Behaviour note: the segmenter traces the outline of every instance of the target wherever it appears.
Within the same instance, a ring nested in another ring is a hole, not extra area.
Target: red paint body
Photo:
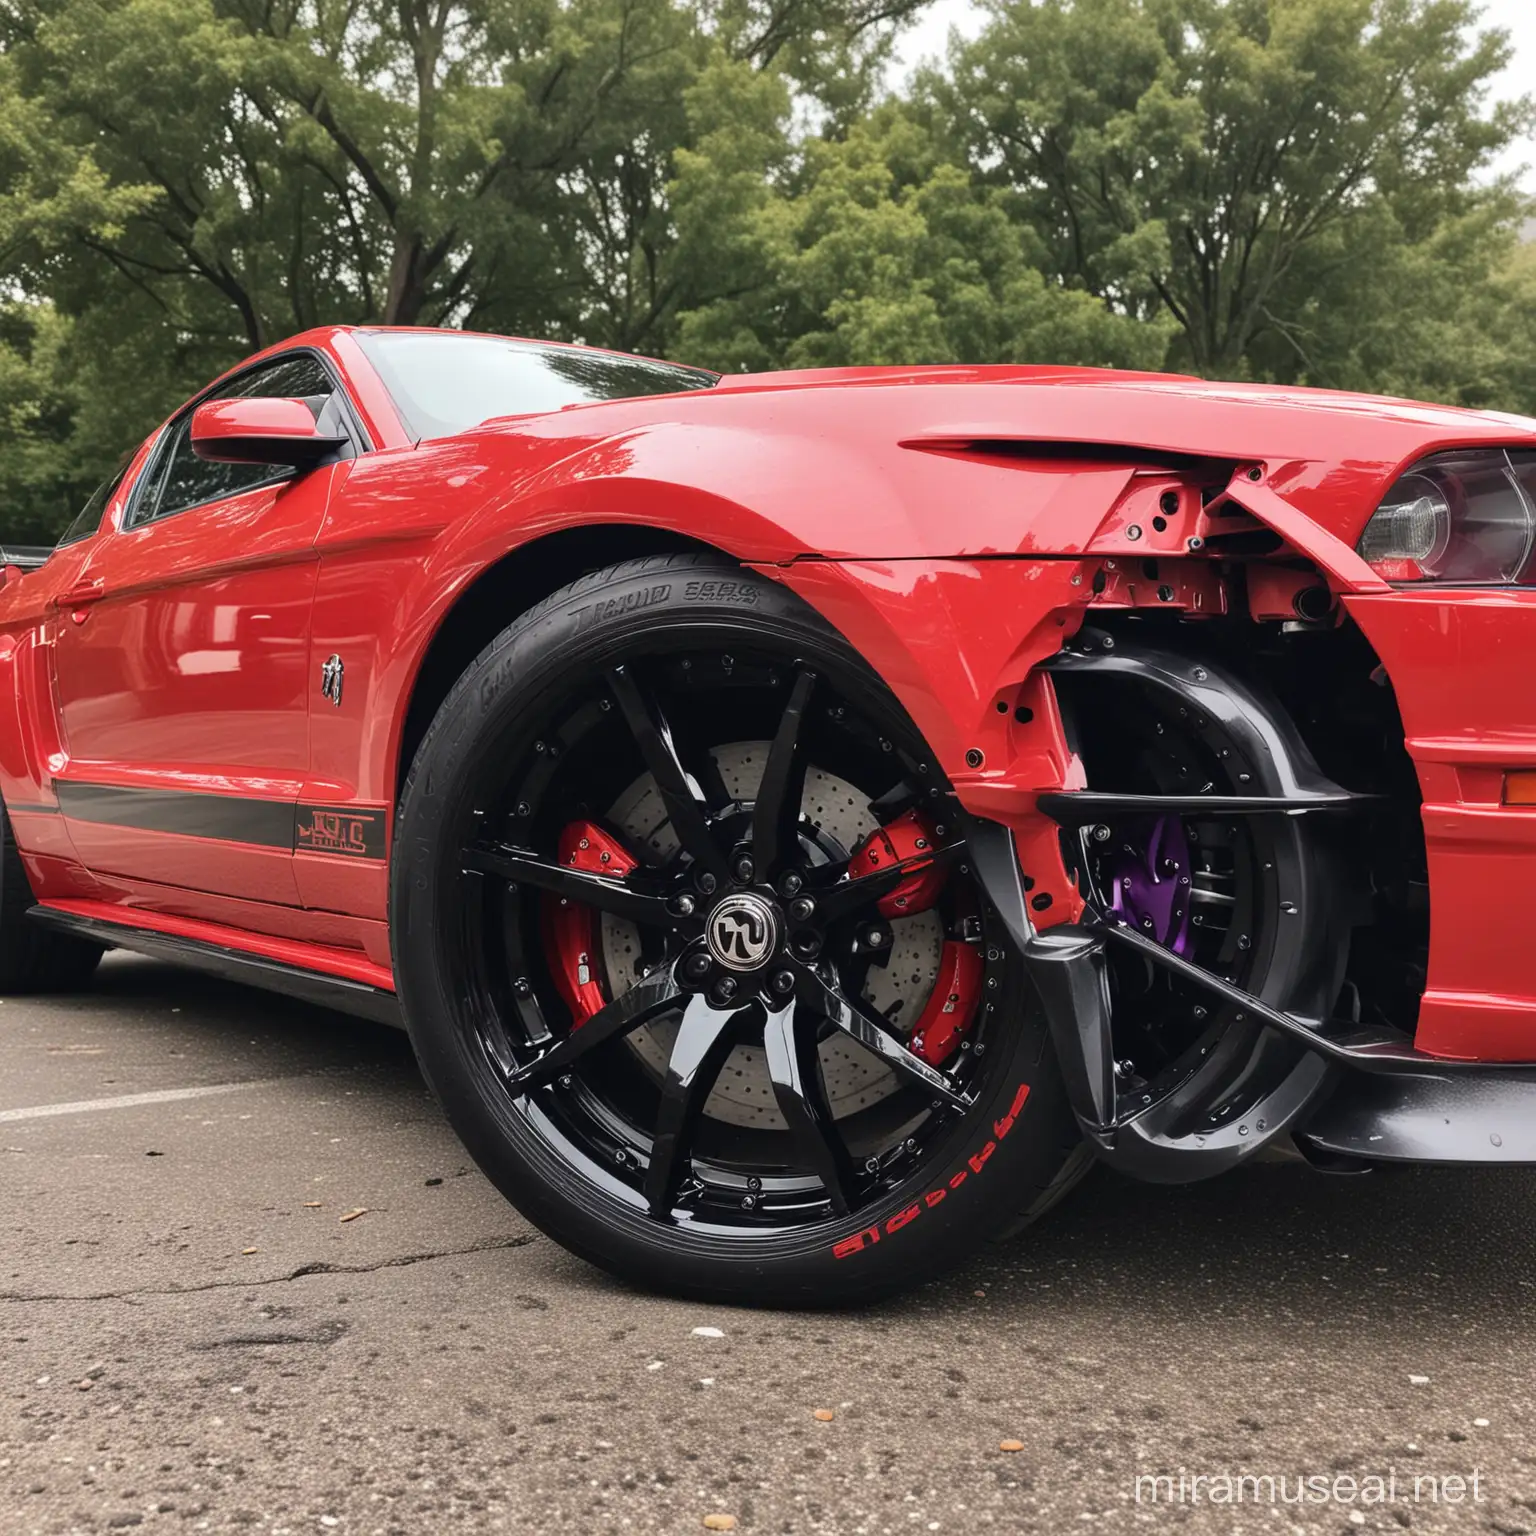
[[[601,525],[641,527],[708,545],[787,584],[845,634],[901,698],[969,810],[1010,824],[1035,892],[1053,898],[1041,923],[1067,921],[1081,909],[1035,795],[1081,784],[1046,675],[1035,669],[1081,625],[1090,608],[1169,607],[1189,617],[1224,611],[1232,593],[1200,550],[1222,506],[1203,506],[1186,460],[1235,468],[1228,501],[1312,563],[1374,646],[1394,684],[1423,793],[1431,879],[1432,955],[1417,1044],[1425,1050],[1471,1058],[1536,1060],[1536,960],[1522,903],[1536,873],[1536,815],[1500,804],[1503,771],[1536,766],[1536,591],[1394,591],[1353,552],[1363,524],[1403,467],[1442,447],[1536,445],[1536,422],[1382,399],[1087,370],[1004,367],[826,371],[726,378],[715,389],[595,404],[492,422],[457,437],[414,443],[353,336],[325,329],[288,342],[323,354],[338,372],[373,451],[293,479],[125,530],[123,510],[149,444],[113,498],[99,532],[0,588],[0,786],[38,896],[389,986],[385,859],[111,824],[91,808],[102,785],[204,794],[390,820],[411,693],[432,640],[479,575],[551,535]],[[1294,595],[1293,577],[1260,582],[1262,617],[1279,617]],[[320,696],[321,663],[340,654],[347,676],[339,708]]]

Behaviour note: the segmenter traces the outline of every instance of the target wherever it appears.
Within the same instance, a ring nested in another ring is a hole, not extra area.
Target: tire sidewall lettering
[[[981,1174],[1000,1143],[1013,1130],[1029,1096],[1030,1086],[1024,1082],[1017,1088],[1007,1114],[992,1123],[993,1136],[967,1159],[968,1167],[961,1169],[951,1176],[946,1187],[941,1186],[926,1192],[920,1200],[906,1206],[879,1225],[868,1227],[832,1245],[833,1259],[847,1258],[879,1242],[882,1235],[891,1236],[907,1227],[925,1211],[933,1209],[972,1174]]]

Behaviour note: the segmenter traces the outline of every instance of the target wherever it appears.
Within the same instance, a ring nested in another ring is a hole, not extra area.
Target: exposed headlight
[[[1399,478],[1368,522],[1356,550],[1386,581],[1469,585],[1522,583],[1536,580],[1536,453],[1489,450],[1445,453],[1423,461]]]

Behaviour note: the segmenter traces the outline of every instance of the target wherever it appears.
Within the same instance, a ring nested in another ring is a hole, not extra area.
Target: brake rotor
[[[945,938],[943,923],[935,910],[890,919],[891,943],[886,967],[871,966],[862,995],[902,1034],[912,1032],[937,981]],[[881,827],[864,796],[850,783],[813,765],[806,769],[803,814],[816,825],[813,862],[844,858]],[[705,1106],[705,1115],[729,1124],[760,1130],[787,1129],[775,1099],[762,1048],[740,1044],[732,1051]],[[835,1119],[846,1118],[897,1092],[897,1078],[873,1054],[836,1035],[820,1044],[819,1051],[827,1095]],[[645,774],[633,782],[609,807],[608,818],[633,847],[664,862],[679,848],[654,780]],[[632,923],[604,914],[601,923],[601,956],[610,997],[618,997],[639,980],[642,955],[639,931]],[[756,798],[770,743],[738,742],[712,749],[726,792],[741,802]],[[664,1074],[679,1025],[674,1018],[635,1030],[626,1038],[630,1047],[659,1082]]]

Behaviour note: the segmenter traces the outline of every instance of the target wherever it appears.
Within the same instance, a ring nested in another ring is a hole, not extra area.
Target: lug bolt
[[[807,922],[814,916],[816,909],[816,904],[810,896],[799,896],[791,902],[789,909],[791,917],[798,922]]]
[[[878,1173],[880,1165],[877,1157],[871,1157],[866,1160],[865,1167],[867,1172],[872,1173]]]
[[[793,947],[798,955],[807,960],[815,959],[821,951],[822,942],[819,936],[813,933],[799,935],[794,941]]]
[[[525,818],[531,815],[531,805],[526,801],[519,801],[516,808],[516,816]]]
[[[737,879],[743,883],[750,883],[754,877],[754,866],[751,858],[745,855],[735,860],[734,871]]]
[[[743,1208],[749,1210],[755,1208],[757,1201],[754,1195],[749,1194],[742,1197],[740,1203]]]
[[[675,898],[674,909],[677,914],[683,916],[691,915],[695,910],[696,904],[692,896],[685,894]]]
[[[865,944],[873,949],[883,947],[887,940],[887,935],[883,929],[876,927],[868,930],[865,936]]]
[[[784,897],[789,898],[796,896],[803,887],[803,877],[796,871],[791,870],[785,873],[779,881],[779,891]]]
[[[755,1193],[761,1190],[762,1186],[762,1182],[760,1178],[756,1176],[749,1176],[747,1182],[749,1190]]]
[[[1112,832],[1110,827],[1103,824],[1093,827],[1092,836],[1095,841],[1101,843],[1107,842],[1112,836]]]
[[[712,968],[711,960],[708,954],[701,951],[689,955],[683,963],[683,975],[691,981],[700,982],[707,978]]]
[[[738,985],[734,977],[726,976],[719,979],[714,986],[712,994],[716,1001],[727,1003],[734,997],[738,989]]]
[[[794,990],[795,984],[794,974],[788,970],[780,970],[773,975],[770,985],[773,991],[782,996],[786,996]]]
[[[712,895],[717,888],[718,882],[714,874],[708,871],[702,871],[697,876],[696,883],[700,892],[706,895]]]

